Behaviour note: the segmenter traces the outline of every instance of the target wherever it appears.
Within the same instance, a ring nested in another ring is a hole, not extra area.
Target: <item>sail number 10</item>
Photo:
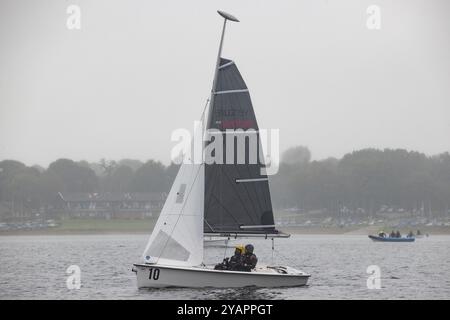
[[[156,268],[150,268],[149,271],[149,279],[152,280],[158,280],[159,278],[160,273],[160,269]]]

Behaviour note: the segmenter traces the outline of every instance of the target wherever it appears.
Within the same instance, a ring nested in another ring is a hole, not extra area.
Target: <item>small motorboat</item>
[[[415,237],[385,237],[373,235],[368,235],[369,238],[374,241],[381,242],[413,242],[415,241]]]

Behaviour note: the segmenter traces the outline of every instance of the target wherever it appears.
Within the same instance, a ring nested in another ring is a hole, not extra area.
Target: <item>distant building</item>
[[[63,211],[66,217],[82,218],[86,217],[112,219],[120,218],[125,219],[142,219],[147,217],[151,217],[156,213],[160,212],[164,204],[165,199],[167,195],[164,193],[129,193],[108,192],[104,193],[58,193],[59,199],[61,203],[60,207]]]

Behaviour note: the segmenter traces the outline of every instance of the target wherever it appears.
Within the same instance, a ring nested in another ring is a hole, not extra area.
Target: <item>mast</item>
[[[237,154],[238,147],[234,145],[235,151],[228,151],[225,145],[230,137],[224,136],[238,130],[246,135],[256,133],[253,137],[239,137],[235,139],[247,139],[248,143],[244,141],[244,156],[249,158],[242,163],[237,163],[234,159],[230,162],[210,163],[204,163],[205,170],[204,225],[204,235],[212,235],[224,237],[288,237],[276,229],[274,220],[267,175],[261,173],[262,163],[253,163],[250,159],[250,150],[256,151],[251,145],[261,149],[259,134],[259,130],[248,88],[234,61],[221,57],[226,29],[227,20],[238,22],[236,18],[226,13],[217,11],[224,19],[209,103],[204,146],[208,147],[211,142],[207,130],[212,129],[218,131],[222,135],[224,148],[222,156],[234,158]]]
[[[214,98],[216,90],[217,84],[218,73],[219,69],[221,56],[226,28],[227,19],[228,20],[235,22],[240,22],[237,18],[232,15],[222,11],[218,10],[218,14],[222,16],[224,20],[219,48],[217,57],[215,70],[211,92],[210,105],[209,103],[208,117],[206,125],[208,126],[210,122],[211,118],[211,108],[214,104]]]

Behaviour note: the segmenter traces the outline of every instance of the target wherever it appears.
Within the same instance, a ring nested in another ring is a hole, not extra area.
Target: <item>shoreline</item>
[[[52,231],[46,230],[32,230],[26,231],[21,230],[17,231],[0,231],[0,237],[5,236],[5,237],[10,236],[59,236],[82,235],[119,235],[123,234],[134,235],[132,234],[141,235],[150,235],[151,231],[148,232],[139,230],[135,231],[131,230],[50,230]]]
[[[105,235],[124,234],[147,235],[151,234],[152,228],[146,229],[137,229],[135,230],[126,228],[108,229],[61,229],[56,228],[54,229],[28,230],[16,230],[0,231],[0,236],[59,236],[82,235]],[[375,234],[384,227],[380,226],[352,227],[291,227],[288,226],[279,228],[285,233],[288,233],[294,235],[364,235]],[[450,235],[450,226],[421,226],[416,228],[411,231],[416,232],[418,228],[422,234],[437,235]],[[404,235],[410,230],[400,229],[401,234]],[[387,232],[389,232],[388,228],[385,228]]]

